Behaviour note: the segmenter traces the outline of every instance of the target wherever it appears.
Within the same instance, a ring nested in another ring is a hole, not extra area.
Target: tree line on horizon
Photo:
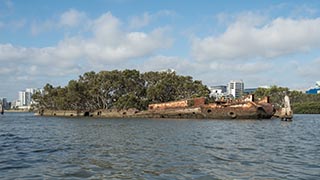
[[[124,109],[135,108],[139,110],[146,110],[149,103],[156,103],[172,101],[197,97],[209,97],[210,92],[207,86],[203,85],[201,81],[195,80],[190,76],[186,76],[178,75],[174,72],[149,72],[141,73],[137,70],[125,70],[121,71],[117,70],[111,71],[102,71],[98,73],[93,71],[87,72],[80,76],[78,80],[70,80],[68,84],[64,87],[59,86],[54,87],[50,84],[46,84],[44,87],[44,94],[38,93],[33,95],[34,102],[37,102],[37,108],[56,110],[85,110],[110,109]]]

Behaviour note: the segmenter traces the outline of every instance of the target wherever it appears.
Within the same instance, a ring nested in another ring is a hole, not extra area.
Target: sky
[[[189,75],[209,86],[226,84],[231,80],[243,80],[246,88],[262,86],[275,85],[297,90],[305,90],[315,85],[320,78],[320,1],[316,0],[301,1],[293,0],[282,1],[278,0],[226,0],[222,1],[204,0],[193,1],[169,0],[154,1],[146,0],[42,0],[0,0],[0,97],[6,97],[12,101],[18,98],[18,92],[27,88],[42,88],[47,83],[57,86],[65,86],[71,79],[78,79],[79,75],[89,71],[136,69],[142,72],[174,69],[178,75]]]

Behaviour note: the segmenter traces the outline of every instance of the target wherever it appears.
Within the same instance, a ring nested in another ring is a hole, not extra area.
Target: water
[[[195,179],[199,180],[212,179],[320,179],[320,115],[294,115],[294,122],[282,122],[277,119],[273,120],[190,120],[113,119],[71,118],[43,117],[35,117],[31,114],[25,113],[8,113],[0,117],[0,179],[171,179]]]

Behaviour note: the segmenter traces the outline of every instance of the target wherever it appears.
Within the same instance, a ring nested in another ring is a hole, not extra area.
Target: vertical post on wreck
[[[291,121],[293,117],[293,113],[291,108],[290,101],[289,97],[286,95],[285,94],[284,101],[284,106],[281,110],[281,112],[280,116],[281,120],[290,121]]]
[[[1,105],[0,110],[0,114],[3,115],[4,113],[4,100],[2,99],[0,103],[0,107]]]

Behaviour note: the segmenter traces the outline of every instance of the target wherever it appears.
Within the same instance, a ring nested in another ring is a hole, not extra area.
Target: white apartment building
[[[16,105],[20,107],[21,106],[27,106],[27,92],[23,91],[19,91],[19,97],[17,102],[20,102],[16,104]]]
[[[32,95],[35,93],[39,91],[41,92],[41,90],[40,89],[28,88],[24,91],[20,91],[19,94],[19,98],[16,102],[16,106],[21,107],[27,107],[34,103],[32,99]]]
[[[244,92],[244,84],[242,80],[237,81],[233,80],[229,82],[228,85],[228,94],[232,95],[234,98],[238,98],[242,96]]]

